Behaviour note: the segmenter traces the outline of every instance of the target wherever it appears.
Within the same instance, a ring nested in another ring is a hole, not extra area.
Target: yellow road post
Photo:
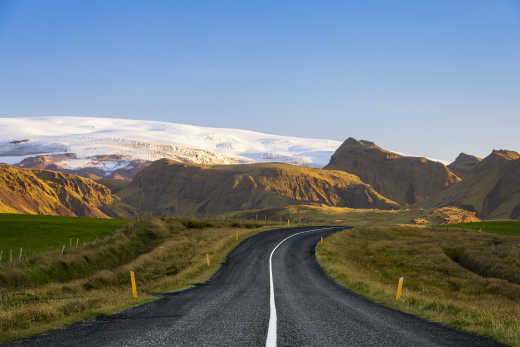
[[[401,296],[402,292],[402,290],[404,279],[403,277],[400,277],[398,284],[398,286],[396,296],[396,300],[399,300]]]
[[[134,272],[132,270],[130,273],[131,280],[132,292],[132,296],[135,298],[137,298],[138,295],[137,294],[136,284]]]
[[[236,235],[236,241],[240,240],[239,239],[239,234],[237,230]]]
[[[320,244],[323,244],[324,242],[323,237],[321,237],[320,242]]]
[[[210,264],[210,259],[209,254],[206,254],[206,259],[207,265],[209,268]]]

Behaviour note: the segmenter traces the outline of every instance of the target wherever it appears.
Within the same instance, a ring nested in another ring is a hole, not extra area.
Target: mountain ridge
[[[424,200],[435,193],[461,181],[461,179],[452,172],[443,164],[424,157],[416,157],[408,156],[389,151],[377,146],[374,142],[363,140],[356,140],[350,136],[334,153],[325,169],[331,170],[341,170],[358,175],[363,181],[373,186],[376,191],[389,198],[402,204],[413,204]]]
[[[16,168],[12,166],[0,164],[0,213],[50,214],[51,215],[80,216],[102,218],[108,218],[116,215],[112,208],[117,199],[113,196],[108,188],[89,179],[77,176],[49,170],[29,169]]]
[[[166,214],[179,215],[212,216],[232,211],[288,205],[303,202],[324,203],[335,206],[397,209],[399,205],[376,192],[371,186],[361,181],[357,176],[339,171],[332,171],[302,167],[281,163],[266,163],[206,166],[182,163],[164,159],[155,162],[136,175],[131,183],[118,192],[122,200],[142,211],[156,215]]]

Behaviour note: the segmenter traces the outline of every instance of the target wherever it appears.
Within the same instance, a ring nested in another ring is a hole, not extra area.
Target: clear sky
[[[352,1],[199,1],[106,1],[80,0],[52,1],[0,0],[0,116],[81,115],[161,120],[209,126],[242,128],[278,134],[343,140],[350,136],[371,140],[392,150],[451,161],[460,151],[485,156],[494,148],[520,149],[520,0]]]

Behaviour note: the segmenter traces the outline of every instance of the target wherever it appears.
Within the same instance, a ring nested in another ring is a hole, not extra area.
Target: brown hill
[[[478,165],[482,159],[475,156],[466,154],[461,152],[455,161],[448,165],[448,168],[455,174],[463,179],[467,177]]]
[[[129,160],[126,166],[108,172],[96,167],[87,167],[75,169],[67,169],[62,166],[62,161],[69,159],[74,159],[78,157],[73,153],[66,153],[64,154],[42,155],[27,158],[14,166],[21,168],[41,169],[57,171],[93,179],[93,180],[108,179],[115,179],[129,181],[141,170],[150,164],[150,161],[140,160]],[[101,165],[104,162],[112,162],[125,161],[127,157],[120,155],[96,155],[88,159]]]
[[[0,213],[49,214],[53,215],[82,216],[106,218],[114,213],[109,210],[115,200],[108,188],[89,179],[73,175],[46,170],[17,168],[7,165],[0,165]]]
[[[504,150],[494,150],[491,154],[480,162],[466,177],[460,184],[456,185],[425,202],[424,206],[442,206],[453,205],[477,212],[477,215],[482,218],[512,218],[516,219],[520,218],[520,155],[516,152]]]
[[[405,156],[385,150],[371,142],[349,138],[335,152],[325,170],[343,170],[357,175],[365,182],[371,185],[381,194],[393,200],[403,204],[412,204],[425,200],[434,194],[447,188],[461,181],[461,179],[453,173],[443,164],[426,158]]]
[[[340,171],[328,171],[275,163],[234,165],[199,166],[162,159],[144,169],[134,177],[133,181],[118,193],[122,200],[143,212],[158,215],[179,215],[212,216],[232,211],[260,208],[285,206],[290,204],[311,202],[358,208],[374,208],[387,209],[398,208],[398,204],[380,195],[369,185],[362,182],[357,176]]]

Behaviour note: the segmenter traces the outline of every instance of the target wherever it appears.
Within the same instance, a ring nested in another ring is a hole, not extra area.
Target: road
[[[73,324],[69,327],[8,344],[12,346],[239,346],[462,346],[500,346],[494,342],[420,319],[371,302],[335,284],[324,275],[315,258],[314,247],[321,237],[338,231],[343,228],[313,227],[309,228],[292,228],[262,232],[242,242],[229,256],[218,272],[207,282],[181,292],[166,294],[159,300],[131,309],[119,314]]]

